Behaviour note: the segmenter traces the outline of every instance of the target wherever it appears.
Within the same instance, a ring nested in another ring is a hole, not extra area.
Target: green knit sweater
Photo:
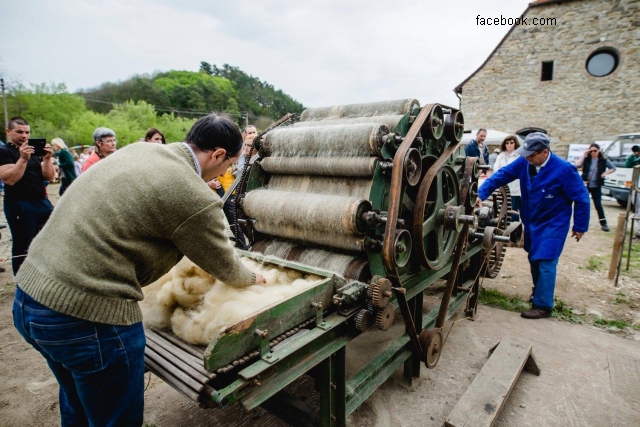
[[[153,282],[169,271],[184,254],[209,274],[232,286],[245,287],[255,283],[255,275],[242,265],[225,234],[221,199],[212,191],[198,174],[188,147],[181,143],[166,145],[135,142],[96,164],[74,181],[56,207],[48,222],[31,244],[28,255],[16,278],[17,285],[38,302],[56,311],[90,321],[116,325],[129,325],[142,321],[142,315],[137,302],[143,299],[142,287]]]

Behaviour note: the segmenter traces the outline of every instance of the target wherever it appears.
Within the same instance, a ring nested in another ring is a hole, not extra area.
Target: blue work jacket
[[[575,166],[551,153],[551,158],[532,181],[529,174],[529,163],[524,157],[520,157],[510,164],[501,168],[483,183],[478,192],[481,199],[485,200],[498,188],[518,179],[520,180],[522,205],[520,213],[525,230],[524,248],[529,254],[531,260],[543,259],[548,260],[560,258],[569,228],[572,214],[572,206],[575,202],[573,231],[583,233],[588,230],[590,211],[590,201],[588,192]]]

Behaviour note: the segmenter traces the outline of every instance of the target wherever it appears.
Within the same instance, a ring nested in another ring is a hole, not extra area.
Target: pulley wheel
[[[419,181],[422,174],[422,161],[421,156],[419,152],[416,148],[410,148],[406,154],[404,160],[404,179],[407,184],[411,186],[415,186]]]
[[[436,366],[439,360],[442,349],[443,339],[441,329],[429,329],[431,330],[426,330],[421,333],[418,338],[424,357],[424,362],[427,368],[432,369]]]
[[[444,117],[444,113],[442,107],[438,104],[434,104],[431,109],[429,115],[422,126],[421,131],[423,138],[431,140],[435,140],[440,139],[444,131],[445,124]]]
[[[445,123],[444,133],[447,140],[451,142],[458,142],[462,139],[464,132],[464,120],[462,112],[457,111],[451,113],[446,116]]]
[[[410,258],[412,249],[412,243],[411,234],[406,230],[402,229],[396,231],[396,235],[394,245],[394,261],[397,267],[404,267],[408,262]]]
[[[415,251],[422,264],[435,271],[445,266],[451,255],[456,242],[457,231],[453,229],[448,229],[445,224],[445,210],[450,206],[460,206],[460,194],[457,175],[450,166],[442,166],[429,182],[427,174],[423,179],[418,193],[417,202],[414,211],[414,225],[413,232],[416,243]]]

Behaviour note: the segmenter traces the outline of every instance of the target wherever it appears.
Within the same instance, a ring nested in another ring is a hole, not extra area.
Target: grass
[[[594,272],[599,270],[604,266],[604,262],[602,257],[598,255],[592,255],[588,260],[588,264],[587,269],[590,271]]]
[[[581,314],[575,314],[575,310],[565,302],[559,298],[554,298],[554,305],[552,315],[556,319],[576,324],[592,324],[596,326],[607,328],[614,327],[623,330],[626,326],[640,331],[640,325],[632,325],[623,321],[615,320],[610,320],[596,317],[592,320],[589,316]],[[481,288],[479,298],[479,302],[484,305],[509,311],[521,313],[531,308],[531,304],[518,297],[509,297],[494,289]],[[629,300],[619,298],[615,300],[629,304]]]

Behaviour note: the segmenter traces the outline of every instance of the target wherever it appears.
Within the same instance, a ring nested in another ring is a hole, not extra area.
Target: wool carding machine
[[[406,381],[419,375],[421,364],[434,369],[444,348],[444,322],[464,306],[464,316],[475,317],[481,277],[498,275],[504,246],[519,240],[520,226],[509,223],[509,193],[502,188],[480,208],[475,206],[480,167],[476,158],[466,158],[460,145],[464,124],[460,110],[431,103],[421,108],[415,99],[397,101],[308,109],[300,115],[288,115],[254,139],[255,155],[243,171],[237,189],[237,227],[242,227],[250,240],[251,251],[240,251],[244,256],[326,278],[320,284],[224,329],[205,349],[182,342],[168,332],[148,331],[147,366],[179,391],[204,405],[226,407],[240,401],[248,410],[262,405],[293,425],[344,425],[347,417],[403,364]],[[392,338],[347,379],[345,347],[370,328],[387,331],[391,328],[397,308],[404,322],[404,334]],[[320,400],[313,408],[282,390],[306,374],[312,377]],[[425,289],[446,279],[439,306],[423,314]]]

